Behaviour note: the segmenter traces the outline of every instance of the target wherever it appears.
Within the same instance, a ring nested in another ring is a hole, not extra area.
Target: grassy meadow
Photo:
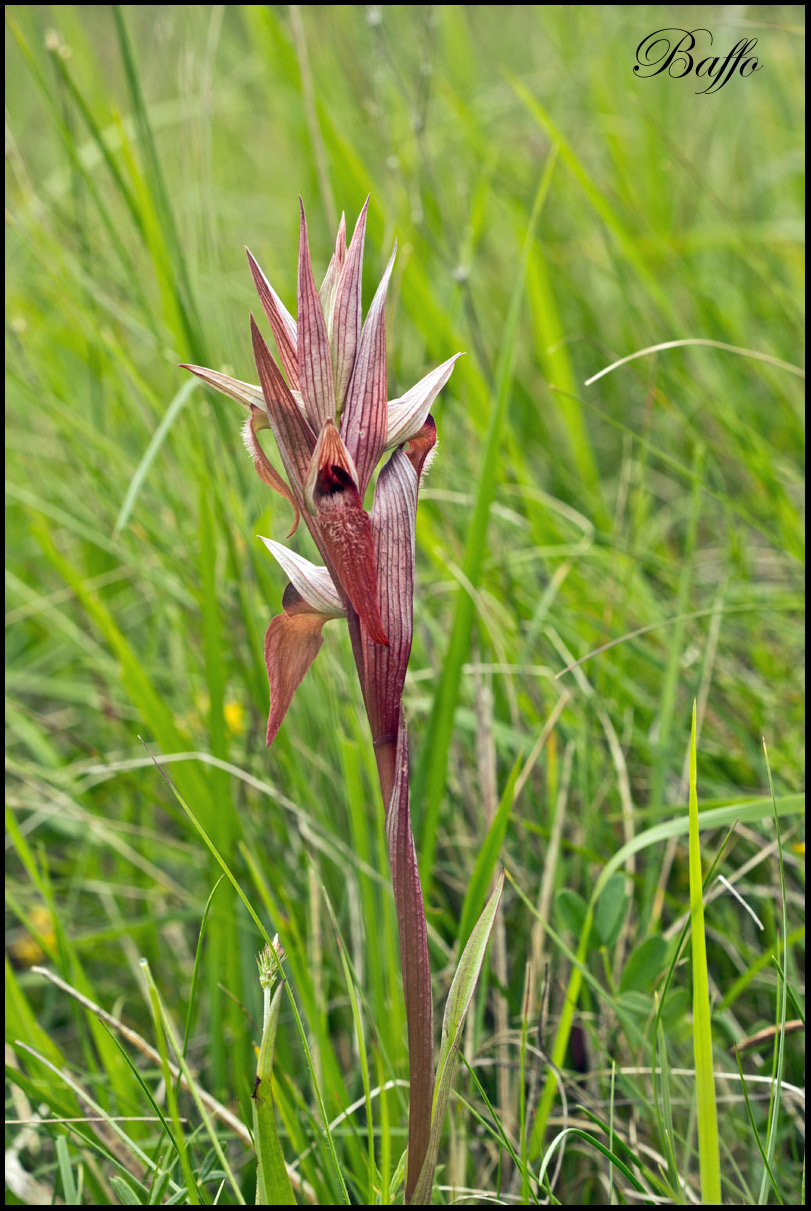
[[[241,410],[177,367],[192,361],[254,383],[248,312],[269,336],[244,255],[246,244],[295,312],[299,194],[306,203],[316,280],[325,272],[342,210],[350,227],[371,193],[364,273],[364,308],[398,239],[387,313],[389,398],[459,350],[466,352],[434,408],[440,449],[419,497],[414,639],[405,695],[412,750],[412,815],[426,901],[437,1026],[464,937],[502,865],[506,891],[465,1030],[434,1190],[434,1204],[643,1204],[712,1201],[747,1204],[804,1202],[803,21],[801,6],[6,6],[7,789],[6,1202],[36,1205],[254,1204],[257,1184],[250,1115],[263,1008],[255,956],[277,932],[287,955],[273,1085],[279,1136],[299,1203],[400,1203],[409,1067],[397,935],[374,758],[345,626],[334,621],[271,750],[264,743],[269,694],[261,644],[286,580],[256,535],[284,540],[291,510],[259,481],[240,441]],[[754,37],[762,70],[701,96],[697,79],[633,74],[637,45],[672,22],[712,31],[714,55]],[[691,786],[697,791],[701,853],[687,826]],[[704,876],[703,952],[693,934]],[[692,704],[696,704],[696,775],[689,764]],[[303,525],[290,545],[315,557]]]

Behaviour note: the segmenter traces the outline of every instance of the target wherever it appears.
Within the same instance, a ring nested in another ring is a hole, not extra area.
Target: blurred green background
[[[803,203],[803,9],[799,6],[6,6],[7,730],[11,1035],[67,1066],[112,1114],[148,1114],[140,1087],[103,1030],[29,968],[38,957],[104,1007],[151,1032],[138,958],[145,955],[206,1089],[247,1106],[259,1007],[255,927],[225,884],[215,894],[199,966],[193,964],[204,906],[219,873],[143,746],[147,743],[287,950],[330,1115],[361,1095],[351,1015],[325,895],[330,898],[362,992],[377,1082],[405,1075],[405,1036],[379,796],[347,635],[334,623],[270,753],[263,748],[267,693],[261,641],[285,581],[255,534],[284,538],[289,510],[258,481],[239,441],[239,408],[187,379],[176,363],[197,361],[253,382],[247,312],[259,310],[242,248],[249,246],[284,300],[294,310],[299,193],[307,208],[316,279],[325,271],[341,210],[351,225],[371,192],[364,280],[367,306],[396,236],[399,252],[387,308],[391,398],[460,348],[466,352],[435,410],[441,444],[418,513],[416,631],[406,695],[414,762],[414,823],[425,881],[438,1005],[450,980],[460,912],[474,863],[516,758],[531,755],[500,854],[515,882],[565,939],[607,859],[638,833],[684,813],[691,701],[698,699],[700,802],[762,802],[762,821],[740,826],[721,863],[763,922],[760,932],[731,895],[707,908],[719,1064],[735,1073],[728,1045],[774,1019],[777,875],[763,737],[780,805],[795,812],[803,784]],[[586,1059],[565,1055],[598,1100],[606,1094],[605,1066],[650,1063],[651,976],[633,1009],[616,1000],[627,958],[651,935],[671,944],[687,900],[686,848],[677,838],[628,859],[622,931],[588,962],[606,997],[585,988],[577,1028]],[[536,1025],[548,963],[546,1031],[554,1035],[570,960],[510,890],[466,1047],[506,1125],[519,1122],[516,1038]],[[696,80],[633,75],[637,44],[664,25],[711,29],[715,54],[754,37],[762,71],[698,96]],[[309,1079],[294,1032],[282,1020],[283,1124],[290,1156],[316,1138]],[[739,1091],[723,1131],[728,1201],[750,1201],[757,1158]],[[459,1111],[447,1181],[496,1188],[491,1142]],[[620,1128],[660,1142],[643,1077],[627,1077]],[[603,1201],[597,1159],[591,1174],[564,1167],[562,1201]],[[402,1149],[403,1101],[395,1089],[379,1136],[390,1170]],[[789,927],[797,926],[802,879],[795,819],[788,815]],[[687,337],[724,343],[648,354],[585,386],[599,369],[646,346]],[[686,998],[669,1023],[676,1067],[691,1063]],[[786,1201],[792,1201],[800,1166],[789,1115],[782,1120]],[[682,1078],[678,1157],[692,1170],[688,1079]],[[84,1174],[91,1202],[110,1192],[109,1162],[97,1159]],[[332,1180],[315,1152],[301,1167],[327,1203]],[[65,1195],[48,1149],[28,1165]],[[44,1069],[19,1049],[16,1060],[43,1095]],[[340,1129],[348,1167],[360,1166],[354,1130]],[[83,1158],[99,1144],[52,1130]],[[790,1042],[787,1073],[801,1082],[801,1049]],[[621,640],[562,677],[571,662]],[[68,1117],[70,1094],[50,1107]]]

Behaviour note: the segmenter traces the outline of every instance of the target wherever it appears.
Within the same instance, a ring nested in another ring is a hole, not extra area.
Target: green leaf
[[[616,1004],[617,1012],[628,1015],[641,1023],[647,1020],[651,1012],[652,1000],[650,996],[639,990],[634,989],[623,992],[617,997]]]
[[[577,893],[567,887],[558,892],[555,898],[555,916],[560,928],[568,931],[576,937],[581,937],[588,912],[588,906],[583,898]]]
[[[606,947],[611,947],[618,937],[626,907],[627,899],[625,892],[626,876],[617,872],[607,883],[597,903],[595,910],[595,926],[601,942]]]
[[[155,431],[132,477],[125,493],[113,531],[116,536],[125,528],[133,510],[142,486],[175,421],[185,405],[194,388],[198,385],[194,379],[184,383],[175,395]]]
[[[669,943],[660,935],[651,935],[632,951],[624,967],[619,984],[620,993],[636,990],[644,991],[650,988],[655,978],[665,966]]]
[[[149,1194],[148,1189],[133,1178],[125,1178],[118,1174],[110,1176],[110,1183],[122,1205],[147,1205]]]
[[[458,1056],[459,1042],[481,969],[503,889],[504,875],[503,870],[495,888],[472,932],[459,962],[448,996],[443,1023],[442,1036],[434,1095],[429,1143],[424,1163],[411,1200],[415,1204],[429,1205],[443,1124]]]

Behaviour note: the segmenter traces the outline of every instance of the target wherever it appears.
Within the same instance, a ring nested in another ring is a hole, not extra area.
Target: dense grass
[[[390,395],[459,349],[466,351],[436,411],[441,446],[419,508],[415,645],[405,692],[415,764],[414,823],[426,894],[439,1011],[497,854],[509,873],[489,960],[466,1028],[434,1201],[599,1203],[700,1198],[688,868],[688,756],[692,702],[697,699],[697,779],[705,889],[704,921],[723,1200],[802,1202],[802,1032],[769,1031],[736,1060],[732,1045],[800,1016],[804,981],[802,591],[802,10],[797,6],[661,8],[641,6],[56,6],[7,6],[7,509],[8,1027],[7,1138],[16,1166],[8,1202],[253,1202],[256,1164],[247,1136],[262,1002],[255,961],[263,936],[165,780],[171,779],[271,937],[278,930],[311,1061],[286,1000],[276,1039],[281,1146],[315,1202],[391,1202],[405,1135],[405,1023],[379,792],[346,633],[335,623],[270,753],[263,744],[268,689],[260,649],[285,581],[255,534],[284,537],[290,510],[258,482],[239,442],[239,409],[186,379],[176,363],[193,360],[253,381],[247,311],[259,312],[242,248],[248,244],[287,303],[294,303],[299,192],[307,204],[316,273],[324,270],[341,208],[351,222],[372,192],[365,273],[367,303],[396,235],[399,249],[388,313]],[[635,46],[677,13],[685,27],[708,26],[722,55],[741,37],[758,37],[762,71],[702,97],[692,81],[633,76]],[[65,983],[161,1051],[169,1022],[207,1103],[173,1096],[168,1064],[70,997]],[[584,386],[603,366],[653,344],[686,338],[717,342],[647,354]]]

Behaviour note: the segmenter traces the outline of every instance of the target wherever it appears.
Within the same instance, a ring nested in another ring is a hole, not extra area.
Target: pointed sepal
[[[369,310],[363,328],[346,398],[346,405],[341,421],[341,434],[350,453],[357,464],[359,477],[359,490],[362,496],[386,446],[388,422],[387,409],[385,307],[386,295],[396,253],[396,245]]]
[[[249,265],[263,308],[271,326],[281,362],[291,390],[298,390],[299,384],[297,345],[297,325],[266,277],[250,251],[246,249]]]
[[[286,383],[251,315],[251,331],[254,355],[266,406],[276,440],[294,495],[300,496],[304,480],[316,442],[316,437]]]
[[[388,402],[386,449],[393,449],[416,435],[424,425],[432,405],[440,391],[446,384],[461,353],[457,353],[441,365],[433,370],[402,396]]]
[[[319,298],[322,308],[329,338],[331,338],[336,291],[346,257],[347,252],[346,241],[346,226],[345,213],[342,214],[336,239],[335,249],[319,292]]]
[[[338,413],[342,412],[353,370],[362,328],[362,267],[368,203],[368,197],[358,219],[337,286],[332,319],[331,342],[335,384],[335,394]]]
[[[315,431],[319,431],[327,419],[335,419],[336,411],[331,355],[324,315],[315,285],[310,257],[306,219],[302,202],[301,211],[298,280],[298,359],[300,383],[306,415]]]
[[[180,368],[184,368],[194,374],[209,386],[239,403],[244,407],[250,410],[251,406],[257,406],[264,410],[265,404],[261,386],[247,383],[211,369],[189,364],[180,364]]]

